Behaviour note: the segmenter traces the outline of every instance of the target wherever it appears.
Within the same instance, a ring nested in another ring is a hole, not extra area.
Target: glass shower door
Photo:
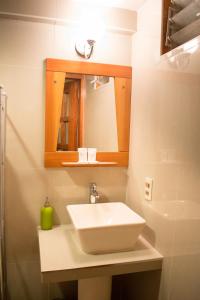
[[[5,209],[4,200],[5,196],[4,187],[4,183],[5,159],[5,131],[6,127],[5,123],[6,113],[6,97],[7,99],[5,92],[1,86],[0,87],[0,300],[6,300],[6,265],[5,244]]]

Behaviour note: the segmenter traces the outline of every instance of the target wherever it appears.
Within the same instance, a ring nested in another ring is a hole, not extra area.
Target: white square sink
[[[80,244],[83,251],[90,254],[96,254],[117,252],[133,250],[135,243],[145,224],[145,220],[129,208],[126,204],[119,202],[113,202],[109,203],[85,204],[67,205],[66,208],[73,224]]]

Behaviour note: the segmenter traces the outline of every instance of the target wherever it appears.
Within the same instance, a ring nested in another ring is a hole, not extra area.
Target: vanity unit
[[[38,230],[40,255],[41,267],[41,271],[43,282],[59,282],[83,279],[84,278],[88,278],[129,273],[156,270],[160,270],[162,267],[163,256],[156,250],[143,238],[139,237],[134,250],[126,252],[118,252],[114,253],[93,255],[87,254],[81,250],[76,239],[75,233],[71,225],[61,225],[59,226],[55,226],[52,230],[46,231]]]
[[[44,282],[58,282],[78,280],[78,300],[102,299],[107,300],[111,300],[112,275],[126,274],[130,273],[157,270],[161,270],[163,256],[157,251],[142,237],[138,237],[145,223],[144,219],[135,213],[123,203],[116,202],[110,203],[88,204],[71,205],[67,206],[73,225],[62,225],[54,227],[53,230],[45,231],[38,229],[41,266],[41,273]]]
[[[137,272],[152,271],[161,270],[163,258],[161,254],[152,247],[144,238],[140,237],[137,242],[133,251],[94,255],[88,254],[82,251],[77,241],[73,227],[70,225],[61,225],[53,228],[53,230],[47,231],[38,230],[42,280],[46,283],[61,282],[78,280],[78,300],[87,299],[110,299],[112,275],[129,274]],[[89,296],[87,294],[89,289]]]

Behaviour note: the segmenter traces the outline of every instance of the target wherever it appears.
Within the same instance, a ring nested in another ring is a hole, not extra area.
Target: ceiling
[[[112,7],[116,7],[126,9],[132,10],[136,10],[140,8],[146,0],[72,0],[80,3],[84,3],[100,5]]]

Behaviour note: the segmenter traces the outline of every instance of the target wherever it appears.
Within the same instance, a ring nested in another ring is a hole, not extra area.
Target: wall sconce
[[[81,18],[79,24],[77,41],[75,43],[75,49],[77,54],[83,58],[88,59],[90,58],[93,52],[95,43],[101,39],[104,34],[105,30],[105,25],[102,21],[102,19],[99,15],[99,11],[97,10],[94,10],[90,11],[86,11]]]
[[[93,52],[95,42],[97,41],[93,40],[81,40],[83,41],[79,41],[75,43],[75,49],[77,53],[77,54],[83,58],[88,59],[90,58]]]

